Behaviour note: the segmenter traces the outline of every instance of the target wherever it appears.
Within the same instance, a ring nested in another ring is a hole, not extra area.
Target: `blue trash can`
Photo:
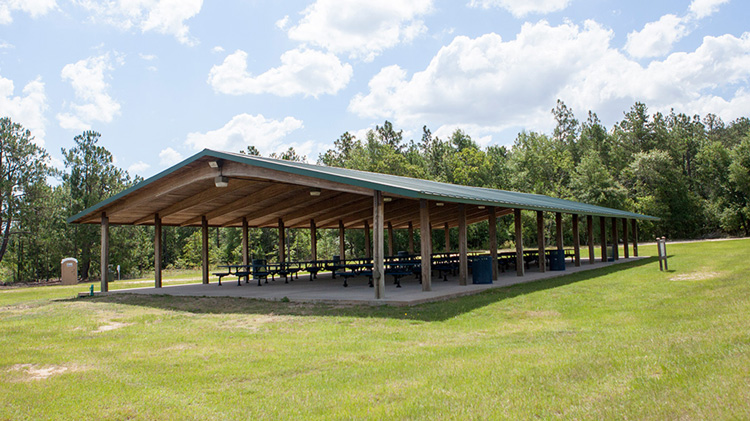
[[[492,284],[492,260],[490,256],[475,256],[472,261],[472,284]]]
[[[614,262],[614,260],[615,246],[611,245],[606,247],[609,249],[608,250],[608,252],[607,261],[612,262]]]
[[[549,269],[552,271],[565,271],[565,255],[564,250],[551,250],[550,253],[550,265]]]

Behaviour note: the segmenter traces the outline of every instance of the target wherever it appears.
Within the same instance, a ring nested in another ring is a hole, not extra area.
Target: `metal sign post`
[[[666,246],[666,237],[656,238],[657,243],[657,247],[659,256],[660,271],[668,271],[667,255]]]

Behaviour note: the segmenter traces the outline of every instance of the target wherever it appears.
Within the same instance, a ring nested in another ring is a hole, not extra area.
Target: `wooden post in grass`
[[[494,281],[498,279],[498,269],[497,246],[497,220],[496,211],[495,207],[491,206],[488,209],[489,239],[489,244],[492,268],[492,280]]]
[[[100,259],[101,281],[101,292],[108,292],[108,277],[109,255],[109,219],[104,211],[101,215],[101,252]]]
[[[612,231],[613,253],[613,257],[614,261],[619,260],[619,235],[618,231],[617,218],[613,217],[611,223],[612,221]]]
[[[426,199],[420,199],[420,253],[421,269],[422,291],[431,291],[431,262],[432,246],[430,220],[429,205]]]
[[[629,258],[629,241],[628,222],[626,218],[622,218],[623,241],[624,251],[624,258],[627,259]]]
[[[607,247],[606,224],[606,218],[600,215],[600,223],[601,245],[601,262],[606,263],[607,261]]]
[[[572,214],[573,237],[574,249],[574,266],[579,267],[580,265],[580,248],[579,225],[579,214]]]
[[[638,236],[637,225],[637,221],[636,219],[632,219],[631,223],[632,227],[633,241],[633,253],[634,257],[638,257]]]
[[[345,229],[344,225],[343,220],[339,219],[339,247],[340,259],[343,263],[346,259],[345,252]]]
[[[595,251],[594,238],[594,234],[593,215],[587,215],[587,231],[588,241],[589,261],[590,265],[595,263]]]
[[[446,253],[450,253],[450,228],[449,223],[446,222],[444,225],[444,235],[445,247],[444,249]]]
[[[373,280],[375,292],[375,299],[384,299],[385,284],[384,261],[384,204],[382,191],[375,191],[373,198]]]
[[[525,272],[523,250],[523,238],[521,214],[521,209],[514,209],[515,238],[516,252],[516,260],[517,276],[524,276]]]
[[[154,217],[154,258],[155,280],[155,288],[162,288],[162,228],[161,219],[158,213]]]
[[[458,206],[459,252],[459,285],[467,285],[468,271],[468,258],[467,235],[467,225],[466,208],[465,204],[461,203]]]
[[[546,270],[546,254],[544,222],[544,211],[536,211],[537,219],[537,230],[538,252],[538,263],[539,271],[543,274]]]
[[[310,258],[313,262],[318,260],[318,228],[315,224],[315,219],[310,219]],[[370,248],[369,239],[369,232],[365,234],[365,248]],[[367,230],[367,222],[365,222],[365,230]]]
[[[364,223],[364,227],[365,247],[365,257],[370,258],[372,258],[372,248],[371,243],[370,230],[369,221],[365,219]]]
[[[208,225],[208,221],[205,215],[201,215],[201,226],[202,248],[201,258],[202,262],[202,284],[209,284],[209,246],[208,244],[209,240]]]
[[[388,251],[390,256],[394,256],[395,255],[394,248],[394,232],[392,224],[391,220],[390,222],[389,220],[387,224],[388,230]]]
[[[414,243],[414,235],[413,222],[409,220],[408,225],[408,252],[411,256],[415,254]]]

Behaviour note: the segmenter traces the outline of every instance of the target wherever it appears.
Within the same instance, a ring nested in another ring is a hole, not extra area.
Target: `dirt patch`
[[[706,272],[694,272],[676,275],[668,279],[671,281],[698,281],[710,279],[717,277],[721,274],[717,272],[704,271]]]
[[[77,371],[80,369],[76,366],[48,365],[26,364],[16,364],[9,369],[9,371],[21,373],[21,381],[36,381],[45,380],[53,376],[69,372]]]
[[[105,332],[121,328],[130,325],[129,323],[124,323],[116,322],[112,321],[105,325],[100,326],[100,327],[92,332],[97,333]]]
[[[220,327],[231,329],[245,329],[251,331],[258,331],[263,326],[270,323],[287,322],[291,322],[292,317],[288,316],[270,315],[257,315],[257,316],[234,318],[227,322],[221,324]]]

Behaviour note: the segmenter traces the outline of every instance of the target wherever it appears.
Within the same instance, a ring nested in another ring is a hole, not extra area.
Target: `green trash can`
[[[565,271],[565,255],[564,250],[550,250],[550,271]]]
[[[492,284],[492,260],[490,256],[477,256],[472,259],[472,284]]]

